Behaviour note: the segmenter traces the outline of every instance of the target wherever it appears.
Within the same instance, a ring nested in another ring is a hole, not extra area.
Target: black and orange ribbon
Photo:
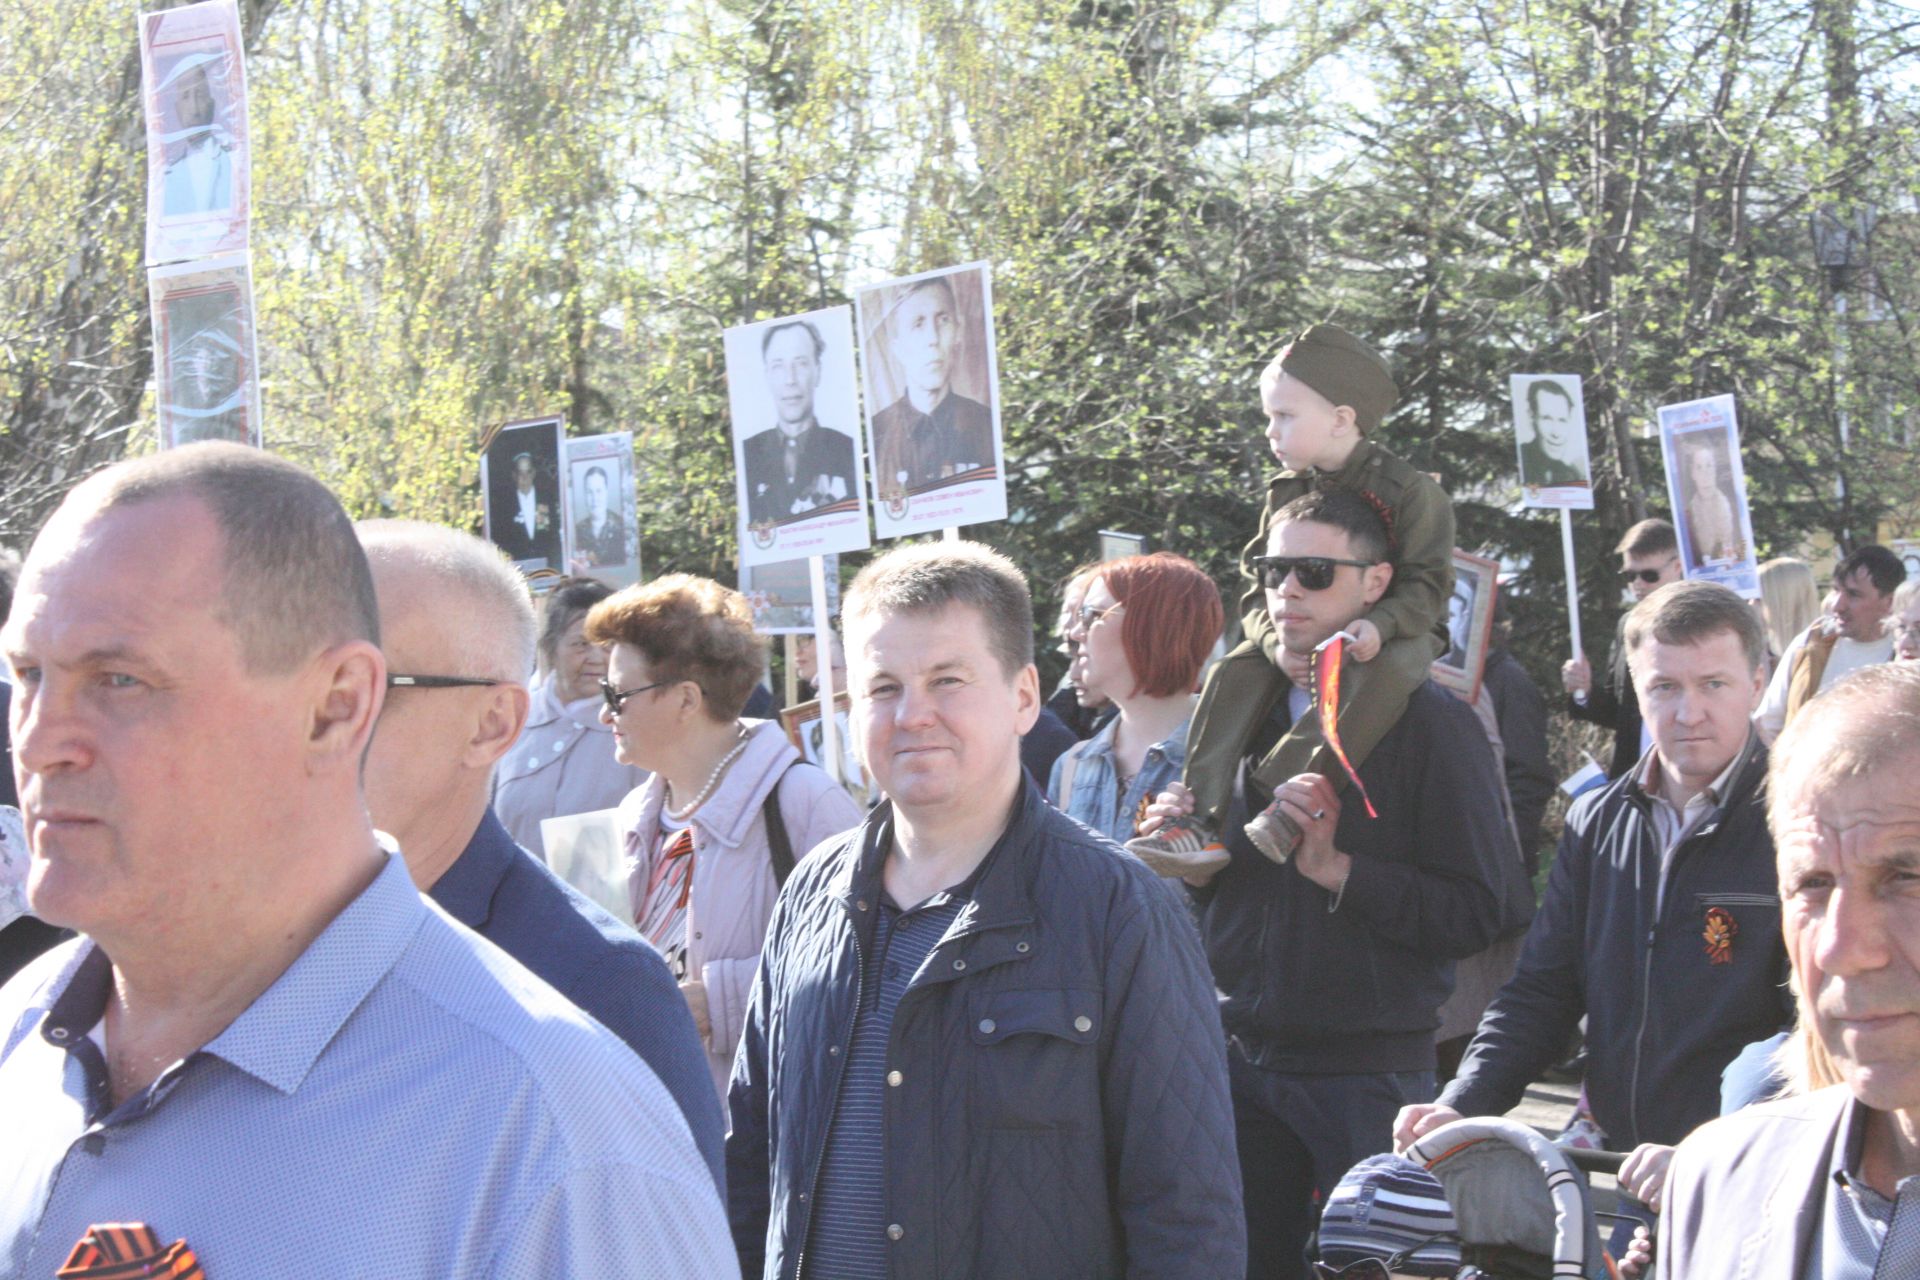
[[[1361,797],[1370,818],[1379,818],[1364,785],[1348,757],[1340,740],[1338,729],[1340,706],[1340,679],[1345,643],[1350,638],[1345,632],[1338,632],[1316,649],[1314,657],[1315,697],[1326,741]]]
[[[57,1280],[118,1280],[136,1277],[166,1278],[170,1280],[206,1280],[204,1269],[183,1239],[163,1248],[155,1232],[144,1223],[111,1223],[92,1225],[71,1252],[65,1264],[55,1272]]]

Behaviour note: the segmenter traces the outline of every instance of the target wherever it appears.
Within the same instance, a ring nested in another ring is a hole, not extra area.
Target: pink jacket
[[[780,811],[797,860],[829,838],[858,826],[863,816],[857,804],[822,769],[803,763],[787,769],[799,756],[776,721],[744,721],[752,727],[748,746],[692,818],[695,858],[687,921],[688,973],[705,983],[711,1027],[707,1048],[714,1081],[724,1107],[728,1081],[764,936],[777,893],[762,807],[777,781]],[[653,857],[659,850],[659,813],[666,786],[657,775],[632,791],[620,805],[618,820],[625,837],[630,867],[629,892],[636,915],[642,910]]]

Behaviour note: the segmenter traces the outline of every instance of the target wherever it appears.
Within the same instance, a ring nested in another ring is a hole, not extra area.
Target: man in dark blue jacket
[[[1304,834],[1297,851],[1285,865],[1267,860],[1242,835],[1247,813],[1267,808],[1269,796],[1246,794],[1246,770],[1227,824],[1230,863],[1200,892],[1202,929],[1232,1044],[1230,1066],[1249,1239],[1249,1277],[1302,1277],[1316,1208],[1352,1165],[1388,1149],[1393,1117],[1402,1105],[1434,1097],[1438,1011],[1453,987],[1453,962],[1487,948],[1500,926],[1500,859],[1516,856],[1492,751],[1474,710],[1430,682],[1415,691],[1404,714],[1359,769],[1377,819],[1352,789],[1315,774],[1298,775],[1273,794]],[[1363,615],[1392,578],[1386,532],[1372,506],[1345,490],[1304,495],[1275,513],[1263,568],[1269,612],[1286,649],[1304,655]],[[1250,745],[1257,760],[1309,704],[1306,690],[1294,690]]]
[[[867,566],[847,594],[844,613],[855,731],[867,765],[888,797],[861,827],[800,860],[772,916],[734,1070],[728,1150],[729,1205],[744,1276],[783,1280],[982,1280],[1239,1276],[1246,1259],[1223,1036],[1198,938],[1180,903],[1137,860],[1052,809],[1021,771],[1020,738],[1040,708],[1028,587],[1011,562],[981,546],[946,542],[901,548]]]
[[[1504,1114],[1558,1054],[1581,1016],[1588,1018],[1586,1087],[1594,1118],[1614,1150],[1671,1145],[1719,1114],[1721,1072],[1745,1045],[1773,1034],[1793,1018],[1772,841],[1765,824],[1766,753],[1748,719],[1764,690],[1765,637],[1752,606],[1721,586],[1692,580],[1662,587],[1629,612],[1622,636],[1654,747],[1625,777],[1577,801],[1570,813],[1542,906],[1524,943],[1519,969],[1490,1006],[1456,1076],[1434,1107],[1412,1107],[1397,1121],[1396,1138],[1405,1143],[1461,1115]],[[1623,1181],[1650,1204],[1657,1200],[1666,1163],[1641,1154]]]
[[[493,943],[631,1046],[671,1094],[724,1196],[723,1122],[710,1071],[690,1010],[664,960],[644,939],[563,881],[513,840],[489,804],[491,767],[518,737],[530,704],[523,674],[533,665],[534,620],[521,579],[495,548],[471,535],[417,522],[373,521],[357,526],[375,581],[390,688],[368,755],[364,778],[373,825],[397,838],[415,884],[451,916]]]

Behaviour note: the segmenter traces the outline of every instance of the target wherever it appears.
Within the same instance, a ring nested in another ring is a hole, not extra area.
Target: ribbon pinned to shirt
[[[122,1277],[152,1277],[170,1280],[206,1280],[205,1272],[192,1251],[181,1239],[162,1249],[155,1232],[144,1223],[92,1224],[72,1251],[64,1265],[55,1272],[57,1280],[118,1280]]]
[[[1340,706],[1340,681],[1345,644],[1356,638],[1341,630],[1316,647],[1313,654],[1314,696],[1327,743],[1361,797],[1370,818],[1379,818],[1364,784],[1351,763],[1340,740],[1338,729]]]

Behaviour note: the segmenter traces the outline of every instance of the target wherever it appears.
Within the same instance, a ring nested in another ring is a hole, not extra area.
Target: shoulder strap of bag
[[[795,760],[783,771],[763,803],[763,813],[768,841],[770,858],[777,886],[783,886],[794,868],[796,859],[790,838],[779,805],[779,790],[787,772],[801,761]]]

